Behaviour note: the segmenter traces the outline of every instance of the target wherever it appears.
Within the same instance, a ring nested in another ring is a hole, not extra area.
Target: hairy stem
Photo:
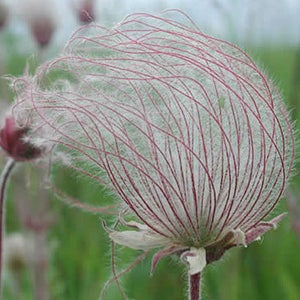
[[[13,159],[9,159],[6,163],[0,177],[0,227],[1,225],[0,232],[0,298],[1,300],[2,290],[2,262],[3,242],[5,224],[5,218],[4,209],[6,189],[9,177],[16,163]]]
[[[196,273],[198,274],[189,275],[189,300],[201,300],[201,273]]]

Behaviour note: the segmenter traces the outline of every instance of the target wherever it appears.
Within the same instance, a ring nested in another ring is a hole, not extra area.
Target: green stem
[[[201,300],[201,273],[197,273],[189,276],[189,300]]]
[[[13,159],[9,159],[6,163],[0,177],[0,227],[1,225],[0,232],[0,298],[1,300],[2,290],[2,260],[3,246],[3,242],[5,223],[4,205],[5,203],[6,189],[9,177],[16,163]]]

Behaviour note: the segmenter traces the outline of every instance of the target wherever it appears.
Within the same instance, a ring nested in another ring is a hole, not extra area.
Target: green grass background
[[[236,248],[231,250],[219,261],[207,267],[204,273],[203,286],[203,300],[274,300],[278,299],[293,300],[300,300],[300,241],[291,228],[290,218],[286,217],[280,224],[279,228],[266,234],[261,242],[255,242],[247,248]],[[90,300],[97,299],[101,289],[106,281],[111,277],[111,245],[106,233],[101,225],[102,218],[96,214],[87,213],[75,208],[70,207],[51,196],[51,211],[55,216],[55,221],[48,234],[48,242],[50,251],[48,272],[50,299],[83,300]],[[186,279],[185,268],[176,257],[164,258],[158,265],[154,275],[149,275],[152,253],[121,278],[121,284],[129,299],[146,300],[152,300],[167,299],[178,300],[186,298]],[[291,94],[295,95],[296,83],[294,79],[300,71],[295,68],[297,49],[282,47],[251,48],[250,53],[278,85],[291,110],[295,99],[291,99]],[[1,62],[2,73],[17,75],[22,73],[28,60],[28,53],[22,53],[18,47],[19,43],[11,34],[2,32],[0,35],[2,52],[4,56],[0,58]],[[62,173],[57,171],[61,186],[67,190],[71,190],[74,197],[96,203],[106,196],[102,190],[84,180],[73,178],[69,172]],[[15,174],[9,189],[7,205],[6,229],[7,233],[19,231],[20,227],[14,204],[16,177],[21,175]],[[141,252],[117,247],[115,258],[119,271],[127,267]],[[26,300],[33,299],[31,281],[28,270],[23,269],[21,279],[22,299]],[[112,284],[104,299],[111,300],[117,300],[122,298],[115,284]],[[12,102],[13,94],[4,87],[6,83],[2,81],[0,94],[2,99],[7,98]],[[4,300],[14,300],[10,285],[6,282],[4,293]],[[287,210],[284,199],[275,211],[279,213]],[[298,180],[296,175],[292,182],[296,188]],[[24,194],[30,192],[24,185]],[[30,59],[33,70],[36,64]],[[112,222],[112,218],[108,218],[108,222]]]

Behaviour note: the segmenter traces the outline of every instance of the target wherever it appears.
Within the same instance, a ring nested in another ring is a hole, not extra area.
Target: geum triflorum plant
[[[128,229],[124,231],[108,230],[110,238],[116,243],[136,249],[148,250],[154,248],[158,251],[153,260],[153,268],[161,257],[174,253],[179,254],[189,265],[191,299],[198,299],[200,274],[206,265],[220,258],[227,249],[240,245],[246,246],[277,225],[283,214],[269,221],[265,221],[281,196],[291,172],[293,160],[293,132],[285,106],[277,90],[250,58],[242,50],[227,42],[205,35],[186,17],[187,25],[175,21],[183,16],[176,13],[174,18],[144,14],[135,14],[128,17],[113,29],[107,29],[97,25],[85,27],[74,34],[60,57],[41,66],[33,77],[26,75],[15,82],[17,101],[14,115],[19,120],[30,115],[30,121],[40,133],[36,140],[39,146],[42,138],[47,143],[60,144],[53,150],[65,152],[66,158],[63,162],[89,175],[114,190],[119,199],[123,201],[122,218]]]

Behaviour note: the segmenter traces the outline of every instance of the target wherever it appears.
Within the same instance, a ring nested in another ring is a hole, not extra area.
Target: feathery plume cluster
[[[15,81],[17,103],[14,109],[14,117],[24,123],[24,117],[29,117],[40,135],[35,136],[39,144],[42,140],[57,146],[53,150],[65,152],[68,164],[111,188],[124,203],[122,218],[123,224],[128,225],[128,230],[122,231],[109,230],[109,235],[115,242],[132,248],[148,250],[156,247],[161,249],[154,258],[153,265],[163,256],[176,252],[190,264],[190,274],[200,273],[205,265],[220,258],[226,249],[239,245],[247,245],[275,226],[283,214],[268,222],[264,221],[276,205],[284,190],[292,168],[293,160],[293,132],[285,106],[277,90],[247,54],[235,46],[225,41],[204,35],[188,17],[184,23],[173,17],[144,14],[132,14],[111,30],[97,25],[82,28],[73,35],[61,56],[40,67],[34,76],[27,75]]]

